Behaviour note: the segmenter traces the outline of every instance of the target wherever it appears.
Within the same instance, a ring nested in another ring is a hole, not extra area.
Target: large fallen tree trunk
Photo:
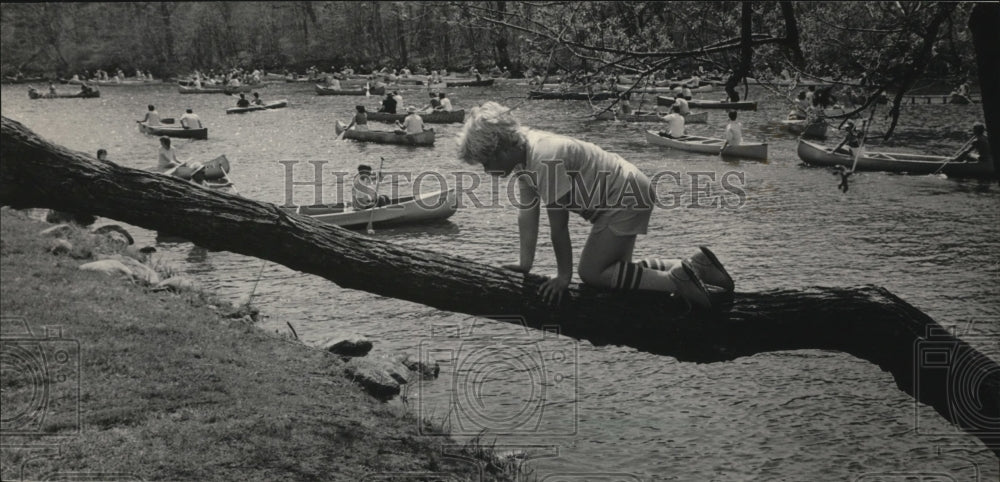
[[[275,205],[200,188],[182,180],[104,162],[45,141],[19,123],[3,117],[0,135],[0,202],[17,207],[44,207],[71,212],[87,212],[187,239],[211,249],[226,250],[273,261],[296,270],[321,276],[345,287],[419,303],[440,309],[523,324],[535,328],[557,327],[560,333],[598,345],[615,344],[693,362],[716,362],[776,350],[821,349],[844,351],[890,371],[901,389],[934,408],[948,420],[978,437],[1000,455],[1000,365],[944,330],[936,321],[880,287],[817,288],[736,294],[732,311],[713,314],[688,312],[685,304],[667,295],[644,292],[609,292],[574,285],[557,309],[546,305],[535,292],[544,277],[522,274],[455,256],[396,245],[284,212]],[[939,357],[928,360],[926,350],[948,355],[943,366]]]

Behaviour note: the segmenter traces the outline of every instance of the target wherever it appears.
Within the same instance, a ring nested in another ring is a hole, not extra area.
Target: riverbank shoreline
[[[511,478],[470,454],[482,453],[481,447],[463,451],[470,456],[457,458],[441,448],[457,446],[449,437],[402,409],[389,406],[368,395],[344,373],[344,362],[338,356],[262,330],[242,311],[195,289],[167,290],[117,276],[80,270],[78,266],[95,260],[94,252],[54,249],[55,240],[38,233],[53,226],[6,207],[0,214],[0,291],[5,372],[3,382],[4,421],[0,459],[2,480],[98,477],[133,480],[359,480],[417,474],[466,480],[507,480]],[[66,231],[68,242],[80,246],[75,236],[90,236],[88,229],[75,227]],[[29,361],[43,366],[35,371]]]

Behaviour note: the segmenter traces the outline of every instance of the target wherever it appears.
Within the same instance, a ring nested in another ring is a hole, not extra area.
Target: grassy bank
[[[64,355],[47,356],[45,404],[39,405],[38,384],[17,373],[17,363],[5,358],[3,384],[4,424],[0,479],[9,480],[21,477],[40,478],[52,473],[115,474],[153,480],[391,480],[387,473],[452,473],[457,480],[475,479],[479,472],[468,464],[441,455],[441,445],[453,443],[446,437],[419,436],[417,419],[373,399],[343,375],[343,364],[337,357],[264,332],[223,306],[200,293],[157,291],[126,279],[77,269],[93,259],[51,254],[39,232],[49,226],[18,212],[4,209],[0,215],[0,294],[5,356],[15,348],[10,336],[25,322],[38,338],[46,326],[61,326],[62,340],[50,339],[26,347],[43,352],[51,345],[65,346]],[[32,452],[9,444],[58,444],[60,454],[31,461]],[[487,475],[490,480],[504,479],[503,475]],[[14,435],[19,430],[38,434]],[[45,412],[44,421],[34,415]]]

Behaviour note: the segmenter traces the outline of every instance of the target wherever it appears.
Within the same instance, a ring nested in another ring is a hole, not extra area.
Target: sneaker
[[[706,287],[698,277],[691,265],[686,261],[682,261],[681,266],[670,271],[669,275],[676,284],[678,291],[676,294],[693,306],[700,308],[707,309],[711,309],[711,301]]]
[[[735,290],[734,281],[711,250],[704,246],[699,246],[700,251],[687,260],[690,264],[699,278],[706,284],[721,287],[724,291],[731,292]]]

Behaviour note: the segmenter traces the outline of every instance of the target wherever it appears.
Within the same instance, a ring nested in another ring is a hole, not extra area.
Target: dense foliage
[[[62,3],[2,4],[2,74],[16,73],[59,75],[98,69],[148,70],[159,76],[182,74],[196,68],[249,67],[303,71],[314,64],[322,71],[334,66],[416,68],[485,69],[497,64],[517,73],[527,68],[598,69],[611,61],[614,67],[642,71],[650,69],[685,72],[698,66],[722,72],[736,68],[740,59],[738,43],[725,43],[741,36],[740,2],[367,2],[320,2]],[[932,2],[791,3],[803,60],[798,63],[791,46],[771,39],[787,37],[787,18],[779,2],[750,2],[755,50],[750,75],[764,77],[784,71],[857,79],[863,74],[876,81],[907,74],[906,67],[920,56],[921,45],[940,4]],[[975,79],[973,53],[966,24],[971,4],[959,3],[951,5],[931,40],[933,50],[920,77],[953,83],[964,77]],[[700,54],[695,51],[721,45],[717,52]]]

